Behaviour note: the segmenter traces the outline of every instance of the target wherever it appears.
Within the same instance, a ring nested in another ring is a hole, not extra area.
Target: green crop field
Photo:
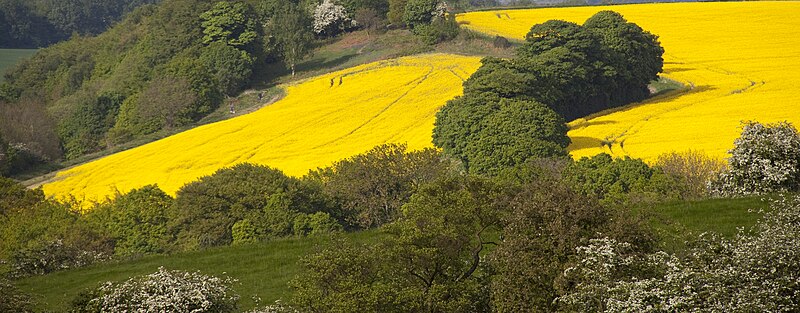
[[[0,74],[4,73],[7,69],[11,67],[15,64],[21,59],[29,57],[35,53],[38,49],[0,49]],[[4,76],[0,75],[0,80],[1,82]]]

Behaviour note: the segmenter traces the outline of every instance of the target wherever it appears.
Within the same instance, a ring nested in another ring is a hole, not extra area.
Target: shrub
[[[37,275],[43,275],[60,270],[82,267],[102,261],[106,260],[110,257],[104,253],[81,249],[77,247],[64,244],[63,240],[55,240],[34,244],[34,246],[17,251],[10,256],[9,261],[11,269],[7,276],[14,278],[20,278]]]
[[[328,214],[323,212],[319,212],[312,214],[300,214],[296,216],[293,222],[293,230],[295,235],[300,236],[311,236],[331,233],[341,231],[342,227],[339,223]]]
[[[30,313],[34,312],[32,302],[30,296],[22,292],[7,280],[3,278],[0,278],[0,312]]]
[[[84,303],[76,303],[85,307],[72,308],[73,310],[87,312],[172,312],[179,313],[184,312],[199,313],[203,312],[216,313],[235,312],[239,296],[232,292],[231,286],[236,280],[229,278],[221,278],[204,275],[199,272],[190,273],[176,270],[169,271],[161,267],[154,273],[143,276],[135,277],[121,283],[107,283],[98,288],[95,292],[96,297]]]
[[[681,311],[704,312],[797,312],[800,308],[800,196],[775,200],[770,211],[750,230],[741,230],[735,239],[724,239],[711,235],[703,235],[683,257],[660,252],[649,254],[638,254],[630,250],[626,243],[605,239],[594,240],[588,245],[578,248],[578,257],[573,265],[564,271],[560,284],[564,291],[556,301],[563,311],[576,312],[677,312]]]
[[[706,196],[708,192],[708,183],[717,175],[725,170],[727,165],[724,161],[710,157],[699,151],[690,150],[683,152],[673,152],[660,155],[655,162],[655,167],[660,168],[663,172],[679,182],[680,188],[681,198],[686,199],[697,199]]]
[[[455,19],[455,16],[451,15],[451,16],[433,19],[430,24],[420,24],[414,27],[413,30],[414,34],[421,37],[422,41],[429,45],[435,44],[455,38],[459,33],[460,29],[458,24]]]
[[[731,155],[728,160],[729,170],[720,174],[711,185],[712,191],[715,195],[729,196],[734,195],[758,194],[781,191],[796,191],[800,186],[800,136],[795,128],[791,123],[783,122],[772,124],[763,124],[756,122],[744,122],[741,136],[734,141],[734,148],[729,151]]]

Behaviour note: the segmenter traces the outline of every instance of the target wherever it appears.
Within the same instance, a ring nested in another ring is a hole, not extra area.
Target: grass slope
[[[241,296],[240,307],[243,312],[256,306],[255,298],[260,298],[262,305],[269,304],[279,299],[287,300],[291,292],[287,283],[295,277],[299,270],[298,261],[301,257],[315,251],[331,240],[327,237],[285,239],[264,243],[216,248],[201,251],[170,255],[149,256],[134,260],[99,265],[73,270],[58,272],[49,275],[32,277],[14,282],[18,287],[33,296],[39,309],[57,312],[65,312],[69,304],[81,291],[94,288],[107,281],[124,281],[130,277],[152,273],[162,266],[168,269],[195,271],[217,276],[227,275],[239,281],[234,287],[235,292]],[[356,242],[376,242],[381,235],[375,231],[345,234],[348,238]]]
[[[570,150],[574,157],[589,156],[603,151],[618,156],[631,156],[651,161],[660,154],[671,151],[702,150],[716,157],[724,157],[740,132],[739,125],[741,120],[756,120],[762,122],[790,121],[800,123],[800,111],[795,107],[800,100],[797,84],[800,79],[800,30],[795,19],[800,12],[800,2],[714,2],[710,3],[670,3],[652,4],[472,12],[460,15],[458,19],[470,29],[515,38],[523,38],[532,25],[551,19],[559,19],[581,23],[599,10],[613,10],[622,14],[630,21],[659,36],[666,51],[664,76],[684,83],[690,88],[682,92],[671,92],[635,105],[573,121],[569,135],[572,139]],[[611,143],[611,147],[604,147],[603,143]]]
[[[263,164],[281,169],[290,175],[304,175],[309,169],[328,165],[335,161],[363,152],[381,143],[406,143],[413,150],[432,146],[431,135],[436,113],[445,102],[462,93],[461,83],[478,69],[480,58],[442,54],[427,54],[372,63],[314,77],[286,86],[285,98],[250,114],[203,126],[141,146],[59,172],[52,181],[43,185],[45,194],[58,197],[71,195],[89,200],[101,200],[119,190],[123,192],[148,184],[156,183],[167,192],[173,194],[184,184],[224,167],[244,162]]]
[[[30,57],[32,55],[38,50],[36,49],[0,49],[0,82],[4,79],[2,74],[8,69],[12,67],[19,61],[24,58]]]

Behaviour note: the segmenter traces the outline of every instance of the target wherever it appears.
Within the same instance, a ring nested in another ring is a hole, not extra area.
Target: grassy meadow
[[[2,74],[9,68],[16,64],[21,59],[29,57],[35,53],[38,49],[0,49],[0,81],[4,80]]]
[[[282,170],[290,175],[301,176],[309,170],[368,150],[381,143],[407,143],[410,150],[432,147],[431,134],[436,113],[444,103],[462,92],[461,84],[478,68],[480,58],[441,54],[429,54],[376,62],[311,78],[286,86],[286,98],[250,114],[203,126],[154,142],[59,172],[52,181],[43,185],[45,194],[60,197],[70,195],[91,201],[102,200],[118,191],[125,192],[154,182],[167,193],[174,194],[182,185],[227,166],[245,162],[268,165]]]
[[[552,19],[558,19],[581,23],[600,10],[613,10],[619,12],[628,20],[657,35],[666,51],[663,76],[683,83],[688,88],[662,94],[641,103],[575,120],[570,123],[572,144],[569,149],[574,158],[605,152],[618,156],[629,156],[652,161],[660,154],[673,151],[702,150],[712,156],[722,158],[740,133],[740,121],[753,120],[765,123],[785,121],[800,123],[800,111],[796,106],[800,99],[797,83],[800,79],[800,29],[795,18],[800,12],[800,2],[714,2],[710,3],[671,3],[492,11],[472,12],[459,15],[458,19],[465,27],[492,35],[499,35],[522,40],[532,25]]]

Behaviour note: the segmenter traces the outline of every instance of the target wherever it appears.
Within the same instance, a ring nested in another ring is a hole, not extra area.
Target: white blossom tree
[[[336,4],[334,0],[324,0],[324,2],[315,7],[313,14],[313,29],[316,34],[322,36],[334,36],[354,26],[354,22],[350,17],[347,11],[343,6]]]

